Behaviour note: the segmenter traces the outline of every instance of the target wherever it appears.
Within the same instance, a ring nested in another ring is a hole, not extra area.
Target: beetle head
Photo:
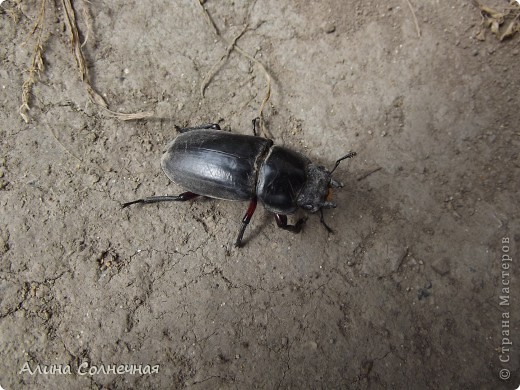
[[[332,188],[339,188],[343,187],[343,183],[333,180],[332,174],[341,162],[346,159],[354,157],[357,153],[351,152],[336,161],[335,165],[330,172],[321,166],[317,166],[311,163],[307,167],[306,173],[307,177],[306,183],[297,198],[297,205],[302,208],[311,212],[315,212],[322,209],[336,208],[336,204],[330,201],[332,197]]]
[[[329,191],[331,178],[330,173],[324,168],[311,163],[307,166],[306,173],[307,179],[305,185],[298,196],[297,201],[298,206],[311,212],[315,212],[322,208],[331,208],[337,206],[334,204],[326,200]]]

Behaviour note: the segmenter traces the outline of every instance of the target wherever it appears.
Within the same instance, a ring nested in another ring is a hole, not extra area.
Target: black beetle
[[[274,145],[272,140],[256,136],[256,120],[253,120],[253,136],[228,133],[221,130],[219,124],[210,124],[188,128],[176,128],[181,134],[170,143],[161,161],[162,169],[170,180],[190,191],[174,196],[155,196],[124,203],[123,208],[138,203],[153,203],[165,201],[187,201],[199,196],[236,201],[250,201],[235,243],[236,247],[241,247],[244,232],[256,208],[257,200],[261,201],[266,209],[274,214],[278,227],[296,233],[300,232],[305,219],[299,219],[295,225],[287,224],[287,214],[293,214],[299,207],[312,212],[320,211],[321,215],[320,221],[329,232],[333,231],[324,222],[322,209],[337,207],[329,199],[331,195],[331,188],[343,187],[341,183],[332,179],[332,174],[342,160],[353,157],[357,154],[351,152],[337,160],[333,168],[329,173],[324,167],[315,165],[305,156],[287,148]]]

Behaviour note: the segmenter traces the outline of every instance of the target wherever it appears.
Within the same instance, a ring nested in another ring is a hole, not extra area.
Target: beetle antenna
[[[353,158],[358,153],[354,152],[350,152],[344,156],[340,158],[336,161],[334,167],[330,172],[331,176],[332,174],[336,169],[339,166],[340,162],[344,160],[349,158]]]

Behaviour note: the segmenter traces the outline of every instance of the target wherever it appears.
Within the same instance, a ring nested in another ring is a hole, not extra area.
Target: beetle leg
[[[197,125],[199,126],[192,127],[182,128],[178,126],[175,126],[177,131],[180,133],[183,133],[188,132],[194,130],[200,130],[204,129],[221,130],[219,124],[215,123],[208,123],[210,124]]]
[[[330,228],[326,223],[324,219],[323,209],[320,208],[320,221],[329,233],[334,233],[333,229]]]
[[[303,226],[306,221],[306,218],[299,219],[296,223],[295,225],[289,225],[287,222],[287,215],[275,213],[275,219],[278,227],[285,230],[295,233],[299,233],[302,229]]]
[[[144,204],[148,204],[167,201],[187,201],[195,198],[200,195],[190,192],[185,192],[181,194],[176,196],[157,196],[144,198],[129,202],[123,204],[121,208],[125,208],[133,204],[141,203]]]
[[[250,202],[247,210],[243,218],[241,227],[237,238],[235,242],[235,247],[242,247],[242,241],[245,230],[251,219],[255,211],[257,204],[257,199],[255,196]]]

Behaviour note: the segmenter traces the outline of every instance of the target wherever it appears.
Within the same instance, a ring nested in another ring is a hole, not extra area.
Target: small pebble
[[[334,24],[335,23],[329,22],[327,23],[326,23],[324,27],[324,31],[328,34],[334,33],[336,30],[336,28]]]

